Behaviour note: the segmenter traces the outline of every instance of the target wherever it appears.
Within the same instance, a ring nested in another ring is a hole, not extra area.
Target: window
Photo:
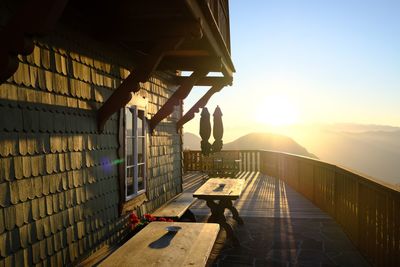
[[[125,199],[128,200],[141,193],[145,192],[146,184],[145,180],[146,176],[146,131],[145,114],[143,110],[140,110],[135,107],[127,107],[125,110]]]

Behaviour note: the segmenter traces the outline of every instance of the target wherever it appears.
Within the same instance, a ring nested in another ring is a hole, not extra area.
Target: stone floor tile
[[[325,253],[320,250],[302,249],[299,254],[297,260],[297,262],[304,264],[313,264],[317,266],[321,264],[321,263],[328,264],[334,264],[331,260]]]
[[[333,257],[331,258],[334,263],[340,266],[347,267],[367,267],[371,265],[357,252],[359,251],[345,251],[338,255],[339,256]]]
[[[302,240],[301,245],[301,249],[306,249],[323,250],[323,242],[321,241],[317,241],[313,239],[307,238],[306,238]]]
[[[279,262],[297,262],[297,259],[299,250],[297,249],[272,249],[268,252],[267,257],[267,259],[273,260]]]

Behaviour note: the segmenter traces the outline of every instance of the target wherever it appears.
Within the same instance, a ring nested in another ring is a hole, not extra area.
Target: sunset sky
[[[224,141],[230,141],[248,132],[261,131],[279,131],[280,127],[293,124],[333,123],[343,122],[400,126],[400,1],[370,0],[273,0],[246,1],[240,0],[230,0],[230,12],[232,55],[236,69],[233,85],[214,95],[207,106],[211,114],[217,104],[222,108],[225,130]],[[207,87],[196,87],[185,101],[185,110],[189,109],[206,91]],[[196,114],[196,118],[184,125],[184,131],[198,134],[200,114]]]

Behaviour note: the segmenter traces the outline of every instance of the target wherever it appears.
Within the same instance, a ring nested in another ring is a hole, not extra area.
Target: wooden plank
[[[195,85],[200,86],[221,86],[232,85],[233,78],[228,76],[227,77],[211,76],[207,76],[198,80]],[[172,79],[178,84],[181,84],[185,82],[189,77],[187,76],[176,76]]]
[[[231,179],[215,178],[210,179],[197,190],[192,196],[202,199],[220,199],[218,198],[225,199],[234,200],[239,198],[244,184],[244,179]]]
[[[219,231],[219,225],[208,223],[186,223],[152,222],[141,231],[128,241],[98,266],[101,266],[198,266],[205,266]],[[182,229],[175,233],[170,233],[166,231],[166,226],[177,226]]]
[[[192,195],[192,193],[182,193],[175,198],[168,202],[164,205],[151,214],[156,217],[164,217],[181,218],[187,209],[193,204],[195,200]]]

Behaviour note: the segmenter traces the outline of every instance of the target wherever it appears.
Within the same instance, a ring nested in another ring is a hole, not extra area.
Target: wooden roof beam
[[[184,35],[178,37],[163,39],[159,40],[158,44],[151,50],[151,52],[140,61],[137,67],[122,83],[106,101],[98,111],[97,118],[99,132],[102,131],[106,122],[111,115],[126,105],[130,101],[132,92],[134,93],[140,90],[139,82],[147,82],[150,77],[159,67],[160,63],[168,52],[175,50],[181,45],[186,38],[201,38],[202,34],[193,35],[190,33],[201,31],[201,23],[193,23],[195,24],[185,25],[186,28],[184,33],[189,33],[188,37],[178,30],[182,28],[182,25],[178,25],[177,32]]]
[[[232,85],[233,78],[231,77],[203,77],[197,81],[195,85],[198,86],[217,86],[221,85],[224,86],[228,85]],[[190,77],[180,76],[175,76],[174,79],[177,84],[181,84]]]
[[[122,41],[127,42],[131,42],[150,41],[184,36],[190,39],[200,39],[203,37],[202,26],[202,22],[199,20],[190,20],[166,21],[157,21],[145,20],[144,22],[138,21],[132,24],[128,21],[121,23],[116,26],[112,24],[100,28],[96,36],[101,39],[113,39],[118,38]],[[104,32],[108,33],[105,36]]]
[[[191,108],[177,123],[177,130],[178,130],[187,122],[194,118],[195,114],[199,112],[200,108],[202,108],[207,104],[209,100],[215,93],[220,91],[225,85],[223,84],[219,84],[212,86],[206,93],[206,94],[201,97]]]
[[[224,71],[222,62],[220,57],[210,56],[201,56],[183,57],[169,56],[165,56],[161,62],[158,68],[160,70],[173,70],[190,71],[194,71],[200,69],[206,69],[210,72],[222,72]]]
[[[160,121],[161,121],[173,112],[174,106],[179,105],[182,100],[186,98],[197,81],[207,75],[208,71],[203,69],[194,71],[191,75],[178,89],[167,101],[160,109],[151,119],[149,124],[150,126],[150,132],[154,132],[153,131]]]
[[[215,52],[215,54],[222,57],[222,71],[225,76],[233,76],[233,72],[236,72],[232,61],[231,56],[222,37],[219,32],[219,30],[215,23],[206,23],[209,21],[213,21],[212,16],[207,5],[208,5],[206,1],[200,1],[184,0],[188,8],[194,17],[198,18],[202,21],[204,21],[203,26],[203,30],[204,38],[206,38]]]
[[[183,42],[184,38],[180,38],[168,39],[160,42],[151,52],[151,53],[142,60],[137,68],[133,71],[130,74],[98,110],[97,118],[99,131],[102,131],[106,122],[111,115],[126,105],[130,100],[132,96],[131,94],[140,90],[140,82],[145,83],[157,68],[165,53],[167,51],[175,49]]]

